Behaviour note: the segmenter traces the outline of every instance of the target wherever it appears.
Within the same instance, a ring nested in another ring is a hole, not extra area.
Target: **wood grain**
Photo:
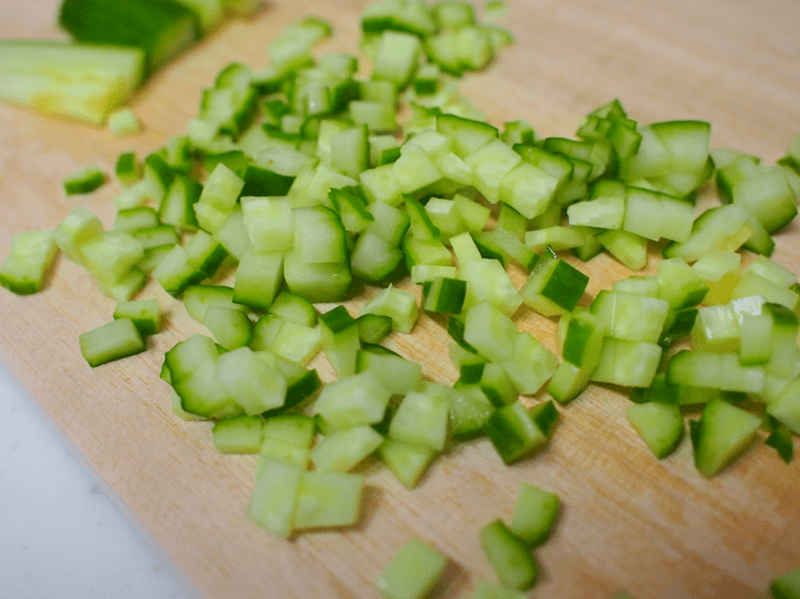
[[[543,570],[536,597],[604,597],[621,588],[642,599],[699,597],[738,598],[765,596],[769,579],[800,564],[800,474],[797,463],[787,466],[763,442],[712,481],[695,472],[689,443],[661,463],[651,456],[625,420],[626,397],[615,388],[594,386],[566,408],[552,443],[532,458],[505,468],[486,441],[461,446],[435,464],[416,491],[408,492],[378,465],[367,466],[368,485],[363,522],[353,530],[307,534],[290,543],[272,538],[243,517],[253,478],[254,458],[221,456],[212,448],[208,424],[182,422],[171,413],[168,388],[157,379],[164,351],[199,328],[176,302],[152,284],[143,295],[157,298],[168,314],[168,325],[144,355],[91,370],[78,354],[77,335],[110,319],[113,307],[79,267],[61,258],[45,292],[27,299],[0,293],[0,355],[41,404],[63,434],[106,483],[135,520],[211,599],[270,597],[375,598],[374,581],[389,557],[414,534],[443,549],[454,562],[437,597],[467,597],[479,580],[495,580],[478,543],[478,528],[495,517],[509,517],[519,481],[528,481],[560,494],[564,507],[553,538],[536,553]],[[800,125],[800,4],[791,0],[673,1],[508,0],[506,24],[517,38],[489,72],[464,79],[461,89],[495,124],[523,117],[544,135],[572,135],[584,113],[618,96],[632,117],[644,122],[674,118],[711,120],[713,146],[733,146],[771,161],[781,156]],[[78,200],[64,197],[60,178],[89,163],[111,172],[117,154],[125,150],[150,151],[184,130],[198,104],[200,92],[222,66],[235,59],[264,67],[267,41],[283,26],[310,12],[332,21],[338,34],[319,50],[356,52],[358,16],[366,1],[275,1],[253,20],[232,22],[158,74],[142,91],[131,106],[148,127],[142,136],[118,141],[107,131],[46,118],[16,107],[0,106],[0,256],[8,253],[11,235],[31,228],[54,228],[75,204],[88,207],[111,226],[116,183]],[[408,357],[423,361],[427,378],[450,383],[456,375],[446,356],[447,336],[436,322],[423,316],[413,335],[393,338],[390,345]],[[56,37],[56,1],[17,2],[4,6],[1,37]],[[586,300],[628,272],[605,256],[580,267],[592,276]],[[795,223],[779,234],[775,260],[800,272],[800,236]],[[554,323],[523,309],[518,322],[554,349]],[[332,371],[321,356],[314,364],[328,381]],[[347,303],[354,313],[370,294],[366,293]]]

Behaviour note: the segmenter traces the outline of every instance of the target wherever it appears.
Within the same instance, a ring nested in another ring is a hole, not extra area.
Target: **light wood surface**
[[[182,422],[171,413],[168,387],[157,378],[164,351],[201,327],[154,284],[142,296],[157,297],[168,316],[167,326],[143,355],[91,370],[78,353],[77,335],[110,319],[113,307],[78,266],[60,258],[46,292],[24,299],[0,292],[0,355],[140,525],[211,599],[378,597],[373,582],[391,555],[414,534],[445,551],[453,563],[437,597],[467,597],[479,580],[496,580],[479,547],[478,528],[496,517],[509,518],[520,480],[558,492],[564,505],[552,539],[536,552],[542,572],[533,597],[605,597],[622,588],[640,599],[762,597],[771,578],[800,564],[800,465],[786,465],[762,442],[717,478],[706,480],[694,470],[689,442],[661,463],[650,455],[624,418],[628,399],[616,389],[594,386],[565,409],[552,442],[542,452],[512,467],[505,467],[485,440],[462,446],[436,463],[415,491],[407,491],[377,464],[365,468],[368,483],[362,523],[350,531],[307,534],[292,542],[276,540],[243,517],[253,479],[254,457],[220,455],[212,448],[209,424]],[[781,156],[800,125],[800,7],[794,0],[675,1],[508,0],[507,24],[517,43],[503,52],[489,72],[464,79],[461,90],[498,125],[507,120],[525,118],[543,135],[572,136],[582,115],[617,96],[640,123],[681,117],[711,120],[713,145],[737,147],[771,162]],[[16,107],[0,106],[0,256],[8,253],[11,235],[32,228],[54,228],[75,204],[88,207],[111,226],[116,183],[80,199],[66,199],[60,186],[62,177],[87,164],[98,164],[110,173],[117,155],[128,148],[147,153],[182,131],[197,108],[200,92],[222,66],[235,59],[264,67],[267,43],[281,27],[310,12],[333,22],[337,35],[319,50],[356,52],[358,16],[366,2],[274,0],[254,21],[232,22],[157,75],[131,106],[148,127],[143,135],[118,141],[107,131],[46,118]],[[424,363],[426,377],[451,384],[456,375],[446,355],[447,336],[439,324],[424,316],[412,335],[392,338],[389,346]],[[55,37],[56,0],[12,1],[3,6],[0,37]],[[600,257],[581,267],[592,276],[586,302],[626,271],[607,257]],[[800,236],[795,223],[779,235],[775,260],[800,273]],[[554,323],[522,309],[518,322],[553,348]],[[329,381],[330,369],[322,356],[313,363]],[[368,291],[347,304],[354,312],[366,299]]]

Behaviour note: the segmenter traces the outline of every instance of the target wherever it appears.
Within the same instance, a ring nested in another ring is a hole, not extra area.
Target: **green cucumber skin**
[[[796,568],[777,577],[771,582],[770,590],[774,599],[800,599],[800,568]]]
[[[195,16],[190,10],[178,4],[156,0],[127,0],[123,2],[116,0],[63,0],[59,15],[59,24],[78,41],[113,44],[143,48],[147,55],[148,71],[151,73],[200,37]]]

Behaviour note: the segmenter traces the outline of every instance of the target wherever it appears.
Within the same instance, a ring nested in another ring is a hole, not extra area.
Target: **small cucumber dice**
[[[444,554],[417,538],[413,538],[397,552],[384,569],[376,582],[376,586],[381,594],[388,599],[422,599],[429,594],[444,572],[447,565],[447,559]]]
[[[658,402],[639,403],[628,406],[627,415],[628,420],[645,442],[648,447],[658,459],[662,459],[674,451],[684,434],[685,428],[682,414],[678,405]]]
[[[713,399],[706,404],[700,419],[691,423],[691,435],[694,448],[695,466],[705,477],[713,477],[734,460],[754,441],[762,422],[762,418],[733,405],[722,399]]]

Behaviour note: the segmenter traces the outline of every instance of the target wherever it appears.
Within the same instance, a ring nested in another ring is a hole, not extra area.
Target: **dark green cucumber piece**
[[[163,0],[87,0],[63,0],[59,15],[59,25],[79,41],[139,47],[145,51],[147,58],[147,69],[150,74],[196,41],[200,35],[195,15],[184,6]]]

